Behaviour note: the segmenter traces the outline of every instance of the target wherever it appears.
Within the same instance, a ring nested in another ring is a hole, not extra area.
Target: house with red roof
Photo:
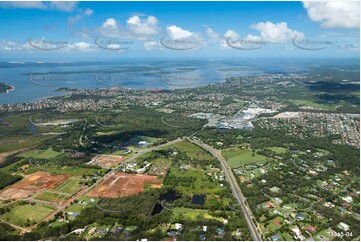
[[[314,226],[308,225],[310,226],[307,226],[306,230],[310,231],[308,232],[314,232],[312,233],[316,232],[316,228]]]

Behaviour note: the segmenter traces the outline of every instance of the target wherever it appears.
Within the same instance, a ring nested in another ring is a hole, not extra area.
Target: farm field
[[[253,154],[252,150],[244,150],[237,148],[231,148],[222,151],[222,155],[224,156],[231,168],[235,168],[251,163],[264,161],[268,158],[264,156],[257,154],[257,151]]]
[[[65,174],[71,176],[81,176],[85,175],[90,176],[94,174],[99,171],[105,171],[105,170],[97,168],[89,168],[74,166],[64,166],[52,164],[44,164],[46,165],[32,166],[28,166],[26,170],[25,169],[25,174],[30,174],[37,171],[41,170],[52,174],[57,175]]]
[[[63,202],[70,197],[70,195],[57,193],[53,191],[45,191],[38,194],[34,197],[35,199],[44,201],[54,203],[61,203]]]
[[[51,159],[56,157],[62,153],[57,152],[50,148],[46,150],[44,150],[34,149],[30,151],[26,152],[24,152],[18,155],[19,157],[30,158],[47,159]]]
[[[79,183],[81,182],[80,177],[72,177],[65,181],[64,181],[55,188],[54,190],[59,192],[64,193],[72,194],[76,192],[82,188],[83,186]]]
[[[192,159],[203,160],[214,160],[214,158],[207,152],[198,146],[195,145],[187,141],[183,141],[172,145],[172,147],[179,149],[184,152],[187,153],[188,157]]]
[[[177,207],[173,209],[172,214],[171,221],[175,222],[180,221],[206,221],[213,220],[222,221],[222,219],[218,217],[211,216],[208,212],[208,210],[200,209],[194,209],[182,207]]]
[[[2,219],[10,223],[20,226],[24,226],[26,227],[31,225],[40,221],[54,210],[54,208],[47,206],[37,205],[39,204],[33,205],[25,205],[15,204],[10,206],[10,211],[0,215],[0,219]]]
[[[302,106],[309,106],[315,108],[321,108],[327,110],[331,110],[335,109],[335,106],[326,105],[314,102],[315,101],[305,100],[289,100],[291,103]]]
[[[107,178],[98,185],[98,186],[88,193],[88,197],[122,197],[132,195],[140,192],[144,192],[144,187],[147,186],[154,188],[162,187],[162,181],[155,176],[146,175],[140,174],[130,174],[117,172]]]
[[[45,140],[49,138],[49,137],[36,136],[36,137],[32,136],[24,137],[11,136],[6,138],[2,138],[0,144],[0,158],[4,156],[9,155],[12,153],[20,152],[24,150],[32,147],[37,145]]]

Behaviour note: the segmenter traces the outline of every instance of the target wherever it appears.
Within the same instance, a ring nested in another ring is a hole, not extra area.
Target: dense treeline
[[[9,185],[10,185],[16,182],[17,181],[18,181],[22,178],[21,176],[11,175],[1,172],[0,173],[0,190],[4,188]]]
[[[127,197],[103,199],[97,202],[96,206],[85,208],[81,212],[74,220],[55,228],[47,226],[46,223],[41,224],[38,229],[24,235],[23,239],[37,240],[41,238],[59,238],[61,237],[68,240],[73,239],[79,240],[80,238],[74,235],[66,235],[76,229],[83,228],[89,224],[96,223],[99,225],[112,225],[116,223],[123,224],[129,226],[137,226],[137,228],[132,234],[137,237],[131,237],[130,240],[135,240],[141,238],[145,231],[156,227],[160,224],[169,222],[170,216],[170,211],[164,210],[160,213],[153,216],[151,214],[152,211],[161,194],[166,192],[166,189],[155,189]],[[102,240],[114,240],[110,234]],[[58,213],[51,222],[62,216],[62,213]]]
[[[0,163],[0,168],[2,168],[12,164],[22,159],[20,158],[22,157],[19,157],[15,155],[11,155],[7,157],[4,161]]]
[[[339,136],[330,136],[322,138],[309,138],[301,139],[298,137],[287,135],[281,130],[268,130],[257,128],[251,131],[231,130],[220,130],[208,128],[196,134],[207,142],[217,148],[216,142],[221,141],[223,144],[223,148],[227,148],[242,143],[249,143],[252,150],[261,149],[261,153],[265,154],[265,148],[274,146],[283,147],[293,150],[310,150],[314,153],[318,149],[328,150],[331,153],[324,159],[333,158],[340,164],[335,171],[339,171],[346,170],[350,171],[354,174],[358,174],[360,169],[359,156],[359,149],[351,146],[345,145],[333,144],[331,141]]]
[[[0,222],[0,240],[7,241],[14,241],[19,240],[19,236],[15,234],[12,233],[15,232],[15,229],[11,226],[5,223]]]
[[[104,111],[97,113],[90,113],[84,112],[76,116],[83,116],[80,121],[72,123],[66,128],[64,133],[57,136],[44,142],[40,148],[45,149],[51,146],[54,150],[59,151],[66,149],[74,149],[88,153],[103,149],[112,146],[116,146],[119,148],[132,138],[136,136],[145,136],[159,138],[166,140],[171,140],[188,135],[202,128],[206,121],[201,119],[188,117],[178,114],[169,114],[155,111],[154,109],[135,106],[128,110],[124,110],[120,112]],[[103,132],[105,135],[98,135]]]

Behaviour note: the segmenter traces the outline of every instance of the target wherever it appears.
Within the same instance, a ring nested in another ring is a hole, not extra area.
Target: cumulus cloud
[[[208,38],[215,40],[219,39],[220,37],[220,36],[216,31],[215,32],[212,28],[208,27],[207,26],[206,31]]]
[[[117,28],[117,23],[115,19],[113,18],[108,18],[102,25],[103,28],[110,28],[114,29]]]
[[[148,40],[152,37],[160,33],[160,29],[157,27],[158,22],[157,18],[153,16],[149,16],[142,19],[139,15],[135,15],[126,20],[126,24],[123,28],[120,23],[113,18],[108,18],[102,25],[98,30],[101,34],[107,37],[120,38],[132,38],[140,40]]]
[[[228,45],[227,40],[228,39],[234,40],[239,39],[241,38],[239,34],[233,30],[230,29],[226,31],[220,39],[220,47],[223,51],[225,49],[229,49],[232,48]]]
[[[183,39],[191,37],[193,33],[187,30],[185,30],[180,27],[173,25],[168,27],[167,28],[167,32],[168,36],[172,39]]]
[[[140,16],[134,16],[130,18],[129,18],[127,22],[127,28],[130,32],[136,36],[153,36],[159,33],[160,32],[157,26],[158,20],[153,16],[149,16],[144,20],[143,21],[138,17]]]
[[[252,24],[250,27],[260,32],[260,37],[261,35],[262,40],[275,43],[283,43],[293,39],[296,37],[300,39],[304,38],[304,34],[295,30],[289,29],[287,23],[283,22],[277,23],[276,24],[269,21],[266,22],[260,22]]]
[[[303,5],[307,12],[310,19],[317,22],[320,22],[322,27],[327,28],[360,28],[360,1],[342,1],[336,0],[334,1],[304,1]]]
[[[33,1],[13,1],[9,2],[0,2],[0,8],[16,8],[31,9],[52,10],[60,11],[69,12],[73,11],[76,7],[77,6],[77,2],[69,2],[71,1],[63,2],[55,1],[51,2]]]
[[[229,38],[234,39],[239,39],[240,37],[240,35],[234,31],[230,29],[231,30],[227,30],[224,34],[223,36],[227,39]]]

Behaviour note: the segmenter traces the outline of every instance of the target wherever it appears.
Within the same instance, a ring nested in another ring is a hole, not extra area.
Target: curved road
[[[233,174],[231,169],[222,155],[220,151],[206,144],[200,142],[196,140],[191,140],[189,141],[199,146],[208,151],[217,159],[221,162],[221,164],[222,168],[231,187],[233,193],[239,203],[240,204],[246,219],[247,224],[252,236],[253,240],[258,241],[262,241],[262,237],[252,219],[254,217],[249,207],[245,204],[245,199],[239,186]]]

